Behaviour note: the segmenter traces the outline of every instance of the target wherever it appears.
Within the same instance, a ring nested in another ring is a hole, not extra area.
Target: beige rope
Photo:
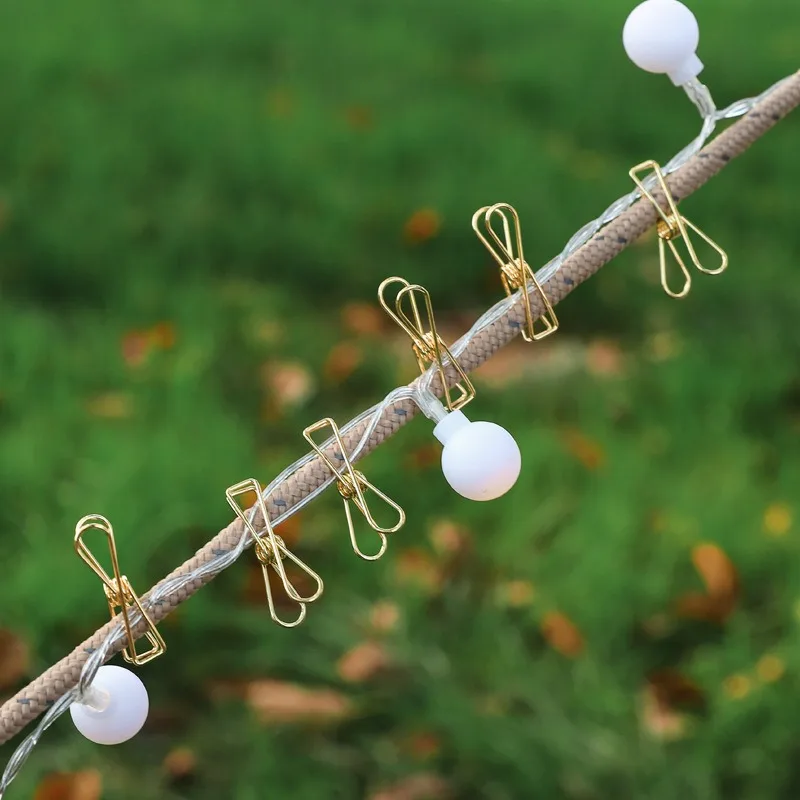
[[[799,71],[668,178],[667,182],[676,200],[692,194],[800,103],[800,75]],[[553,305],[558,303],[656,222],[656,212],[647,200],[640,200],[603,229],[563,263],[562,268],[543,286]],[[111,620],[59,662],[51,667],[0,708],[0,744],[5,743],[56,700],[77,684],[83,666],[89,655],[106,639],[116,621]],[[524,319],[522,303],[519,299],[508,313],[475,336],[458,359],[467,372],[475,369],[516,336]],[[271,515],[283,514],[331,476],[323,461],[317,458],[302,467],[271,493],[267,505]],[[242,522],[236,520],[220,532],[190,559],[171,573],[164,581],[190,573],[219,554],[233,549],[242,536]],[[418,409],[411,400],[403,400],[387,408],[359,457],[373,450],[413,417]],[[212,578],[208,576],[193,581],[154,606],[150,613],[154,623],[161,620]],[[369,423],[365,420],[343,436],[349,450],[355,447]],[[529,297],[535,316],[543,313],[536,292]],[[124,647],[123,639],[109,652],[109,658]],[[431,387],[438,395],[442,388],[435,380]],[[136,637],[143,635],[143,625],[135,628]],[[664,198],[655,190],[656,199]]]

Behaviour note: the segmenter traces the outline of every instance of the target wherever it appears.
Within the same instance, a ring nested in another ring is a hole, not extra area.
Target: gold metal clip
[[[323,582],[320,576],[288,549],[283,539],[275,534],[268,514],[262,488],[256,479],[250,478],[226,489],[226,497],[232,509],[243,522],[253,538],[256,555],[262,567],[270,615],[275,622],[284,627],[290,628],[299,625],[306,618],[306,605],[319,598],[324,588]],[[293,621],[287,622],[277,616],[269,578],[269,566],[273,569],[279,577],[286,595],[300,606],[298,617]],[[309,576],[316,585],[316,591],[308,596],[300,595],[289,579],[283,561],[288,559]],[[239,495],[254,492],[256,496],[256,504],[264,523],[265,531],[260,535],[251,521],[247,510],[241,508],[236,499]]]
[[[522,337],[529,342],[542,339],[557,331],[559,324],[553,306],[534,273],[524,258],[519,217],[516,210],[508,203],[498,203],[480,209],[473,214],[472,223],[473,229],[481,241],[500,267],[501,277],[506,294],[510,296],[520,290],[524,305],[525,317],[525,325],[522,329]],[[538,319],[534,318],[527,287],[527,283],[532,283],[541,301],[545,311]],[[502,240],[493,226],[493,217],[498,218],[502,224]],[[544,329],[537,332],[535,327],[537,320],[542,322]],[[485,232],[480,229],[482,221]]]
[[[121,574],[113,529],[109,520],[100,515],[87,515],[77,522],[73,543],[77,553],[102,581],[111,616],[121,615],[127,639],[127,646],[123,651],[123,656],[126,661],[140,666],[164,653],[166,649],[165,642],[145,610],[127,578]],[[100,530],[106,535],[111,559],[112,576],[106,572],[95,555],[88,548],[84,540],[85,533],[93,529]],[[145,636],[152,646],[144,653],[137,653],[130,615],[131,608],[137,610],[147,625]]]
[[[388,314],[401,326],[412,339],[412,346],[421,372],[425,372],[431,364],[436,366],[443,387],[445,404],[450,411],[460,409],[474,398],[475,390],[468,376],[437,332],[433,312],[430,295],[426,289],[420,285],[412,284],[400,277],[391,277],[381,282],[378,292],[379,301]],[[459,376],[459,380],[452,388],[447,384],[445,357]],[[396,296],[393,309],[384,296],[385,291],[394,283],[399,283],[401,287]],[[418,295],[423,300],[427,325],[423,325],[422,317],[417,300]],[[404,310],[404,304],[408,304],[411,316]],[[453,396],[453,391],[457,392],[457,396]]]
[[[303,436],[337,478],[337,488],[343,500],[351,543],[356,554],[366,560],[377,560],[385,553],[387,546],[386,534],[394,533],[404,525],[406,518],[404,510],[395,502],[366,479],[362,472],[355,470],[346,450],[338,427],[333,419],[325,418],[304,429]],[[378,534],[381,544],[379,551],[373,555],[366,555],[360,548],[357,541],[350,505],[351,501],[362,514],[371,528]],[[375,520],[368,506],[365,493],[368,489],[398,513],[398,521],[391,527],[382,527]],[[314,440],[312,434],[326,428],[331,428],[332,437],[337,449],[326,451],[324,448],[328,441],[319,446]],[[337,464],[335,460],[341,460],[341,465]]]
[[[642,195],[649,200],[658,212],[657,234],[659,241],[659,253],[661,284],[665,292],[673,298],[681,298],[687,295],[691,287],[691,275],[674,241],[679,238],[683,240],[692,262],[699,271],[713,275],[722,273],[728,266],[728,257],[726,252],[705,233],[679,213],[675,199],[671,193],[659,164],[652,159],[632,167],[629,174]],[[697,255],[687,229],[691,230],[711,246],[721,257],[720,267],[710,269],[703,266]],[[668,284],[665,243],[668,245],[674,259],[683,275],[684,282],[680,291],[673,291]],[[655,198],[645,187],[644,182],[638,174],[645,170],[654,170],[660,190],[664,194],[668,207],[668,213],[664,211]]]

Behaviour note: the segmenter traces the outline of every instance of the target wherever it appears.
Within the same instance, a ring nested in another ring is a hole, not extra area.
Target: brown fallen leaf
[[[431,442],[420,446],[406,455],[405,460],[406,467],[413,470],[423,470],[439,464],[441,459],[442,446],[435,442]]]
[[[521,580],[512,580],[499,584],[496,588],[496,596],[498,604],[503,607],[518,608],[528,607],[532,605],[536,595],[534,587],[529,581]]]
[[[642,692],[639,715],[641,727],[650,736],[661,741],[676,741],[685,737],[688,727],[688,719],[687,715],[661,703],[653,687],[647,684]]]
[[[439,214],[435,210],[428,208],[424,208],[416,211],[409,217],[404,226],[404,237],[406,241],[411,244],[418,244],[429,240],[437,235],[441,226],[441,220]]]
[[[384,312],[377,306],[373,304],[354,302],[344,306],[341,313],[342,322],[346,330],[353,334],[363,336],[380,336],[387,328],[387,318]]]
[[[166,321],[162,321],[151,327],[147,332],[150,341],[153,346],[159,349],[165,350],[173,348],[176,342],[176,331],[173,323]]]
[[[584,650],[584,640],[579,628],[564,614],[557,611],[552,611],[545,614],[540,624],[542,634],[548,643],[556,650],[563,655],[572,658],[577,656]]]
[[[315,382],[309,369],[298,362],[285,362],[269,361],[262,368],[263,383],[279,411],[300,406],[308,400],[315,390]]]
[[[419,731],[411,735],[406,743],[405,748],[414,759],[421,761],[429,760],[437,756],[441,750],[441,740],[437,735],[431,732]]]
[[[587,370],[592,374],[603,377],[620,375],[623,371],[624,365],[624,358],[619,342],[603,339],[597,339],[590,343],[586,351],[586,360]]]
[[[29,667],[30,657],[29,648],[23,639],[16,634],[6,629],[0,629],[0,692],[16,685],[19,680],[25,676]]]
[[[373,127],[374,121],[374,115],[371,108],[364,106],[352,106],[345,109],[344,113],[344,117],[349,127],[355,130],[368,130]]]
[[[441,587],[443,579],[442,573],[438,566],[426,551],[415,548],[410,548],[399,553],[395,561],[394,571],[398,582],[404,585],[414,585],[431,593],[437,592]]]
[[[247,682],[244,688],[244,696],[247,703],[264,724],[301,723],[336,723],[352,715],[354,708],[349,698],[337,691],[323,688],[311,688],[276,680],[264,679]]]
[[[606,459],[605,452],[599,444],[576,429],[569,429],[564,431],[562,437],[568,451],[589,470],[596,470],[604,466]]]
[[[739,595],[739,582],[737,570],[729,558],[717,544],[705,543],[694,547],[692,551],[692,561],[705,586],[705,593],[687,592],[677,600],[677,613],[684,617],[721,623],[734,611]]]
[[[364,641],[351,649],[340,658],[337,664],[337,671],[342,680],[353,683],[362,683],[376,676],[390,664],[390,657],[385,647],[376,641]]]
[[[463,526],[451,520],[441,519],[433,523],[430,532],[429,537],[434,548],[439,555],[454,555],[462,552],[470,546],[470,532]]]
[[[73,773],[54,773],[44,778],[37,788],[33,800],[99,800],[102,793],[102,776],[97,770],[85,770]]]
[[[197,758],[194,752],[188,747],[177,747],[169,752],[165,758],[162,765],[164,770],[171,779],[178,781],[191,777],[195,772],[197,764]]]
[[[370,610],[369,619],[370,626],[373,632],[378,633],[389,633],[397,627],[400,617],[400,610],[395,602],[388,600],[382,600],[375,603]]]
[[[122,337],[121,349],[124,362],[129,367],[134,368],[142,366],[146,361],[150,351],[150,340],[146,331],[139,331],[135,330],[127,333]]]
[[[268,93],[266,105],[268,114],[275,118],[287,118],[293,113],[295,104],[293,96],[287,89],[277,88]]]
[[[359,367],[363,360],[363,352],[356,343],[344,341],[336,344],[328,354],[323,369],[323,373],[326,381],[333,383],[343,382]]]
[[[449,784],[443,778],[431,773],[420,773],[408,777],[388,787],[384,788],[369,796],[369,800],[442,800],[453,796]]]

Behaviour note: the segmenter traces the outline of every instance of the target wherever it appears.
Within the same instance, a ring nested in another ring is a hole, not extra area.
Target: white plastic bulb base
[[[487,501],[503,496],[515,483],[521,470],[521,456],[519,448],[511,434],[499,425],[484,421],[472,422],[460,411],[453,411],[445,416],[434,428],[434,435],[444,446],[442,454],[442,470],[447,481],[454,490],[465,498],[478,501]]]
[[[697,21],[691,10],[677,0],[645,0],[630,13],[623,28],[623,44],[630,59],[640,68],[649,72],[667,74],[676,86],[681,86],[699,74],[704,66],[696,54],[699,41],[699,29]]]
[[[70,706],[70,713],[77,730],[91,741],[102,745],[115,745],[129,740],[141,730],[148,716],[149,702],[146,688],[137,675],[129,670],[118,666],[106,665],[101,666],[82,703],[76,702]]]

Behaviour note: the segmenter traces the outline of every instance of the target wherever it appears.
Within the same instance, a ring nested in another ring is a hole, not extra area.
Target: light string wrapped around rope
[[[110,623],[37,680],[0,709],[0,742],[6,741],[51,703],[42,720],[14,753],[0,782],[0,798],[46,729],[89,687],[100,665],[121,648],[125,638],[120,622]],[[615,228],[636,237],[655,222],[655,211],[631,206],[639,195],[635,191],[610,206],[603,215],[577,232],[559,256],[535,274],[554,304],[628,245],[629,237],[611,243],[591,233],[616,220]],[[679,166],[674,165],[678,156],[663,167],[666,174],[688,165],[681,196],[690,194],[800,103],[800,72],[780,82],[757,98],[740,101],[721,112],[714,112],[715,121],[747,113],[759,102],[765,102],[764,110],[757,110],[720,136],[697,161],[690,152]],[[249,535],[232,524],[195,556],[141,599],[147,611],[159,619],[237,559],[249,543]],[[372,449],[412,417],[414,404],[433,420],[442,418],[444,410],[436,395],[435,374],[430,370],[412,386],[395,389],[379,404],[369,409],[341,428],[343,437],[364,428],[350,454],[353,460]],[[471,330],[450,348],[455,358],[468,355],[469,347],[479,341],[478,351],[464,367],[470,371],[518,333],[521,314],[514,319],[518,298],[512,297],[498,303],[478,320]],[[308,503],[336,479],[330,474],[271,519],[276,526]],[[266,499],[317,458],[309,453],[272,481],[263,494]],[[565,265],[575,259],[575,267],[554,286],[547,285]],[[70,677],[77,663],[81,666],[78,684],[69,689]],[[235,535],[235,543],[228,549],[216,548],[217,541],[228,541]],[[131,623],[136,634],[141,635],[140,620],[133,614]],[[580,260],[575,256],[582,243],[591,243]],[[694,147],[695,156],[700,147],[696,140],[682,154]],[[388,425],[385,418],[390,409],[393,417]],[[90,643],[102,632],[102,637],[96,645]],[[502,330],[498,324],[507,317]]]

